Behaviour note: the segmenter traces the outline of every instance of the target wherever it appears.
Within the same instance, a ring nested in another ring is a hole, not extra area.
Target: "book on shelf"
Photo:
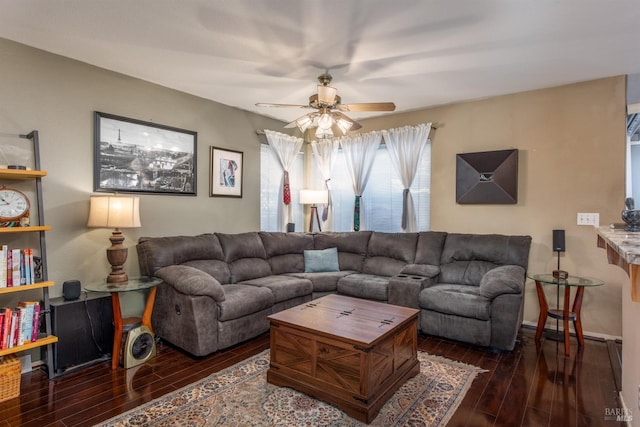
[[[12,309],[12,318],[11,323],[9,329],[9,333],[8,348],[12,348],[16,346],[17,342],[17,337],[16,333],[19,327],[20,321],[20,311],[16,309]]]
[[[23,345],[24,344],[32,341],[33,329],[33,323],[36,302],[32,301],[28,301],[24,302],[19,302],[17,307],[21,308],[22,316],[20,328],[19,345]]]
[[[40,303],[36,301],[20,301],[16,307],[12,308],[6,307],[0,308],[0,349],[7,349],[23,345],[28,343],[37,341],[40,324],[40,314],[41,310]]]
[[[0,288],[34,284],[35,282],[35,275],[34,252],[32,248],[22,249],[10,249],[5,245],[0,246]]]
[[[3,244],[0,248],[0,288],[7,287],[7,258],[8,246]]]

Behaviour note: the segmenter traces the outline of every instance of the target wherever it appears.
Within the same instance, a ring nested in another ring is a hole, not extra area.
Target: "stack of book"
[[[39,327],[40,303],[33,301],[28,301],[24,302],[19,302],[17,307],[13,308],[4,307],[0,309],[0,350],[20,346],[28,343],[37,341],[38,337]]]
[[[33,253],[33,249],[9,249],[6,244],[0,247],[0,288],[34,284],[35,279]]]

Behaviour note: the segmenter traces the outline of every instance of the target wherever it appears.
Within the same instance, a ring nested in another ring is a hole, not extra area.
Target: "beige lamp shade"
[[[136,228],[141,226],[139,211],[139,197],[135,196],[90,196],[90,209],[87,227],[117,228]]]
[[[321,204],[328,204],[328,190],[314,190],[304,189],[300,191],[300,204],[308,204],[312,205]]]

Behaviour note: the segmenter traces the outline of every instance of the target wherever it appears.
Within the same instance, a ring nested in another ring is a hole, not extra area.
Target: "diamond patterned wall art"
[[[513,149],[505,150],[456,154],[456,202],[460,204],[517,204],[518,182],[518,149]]]

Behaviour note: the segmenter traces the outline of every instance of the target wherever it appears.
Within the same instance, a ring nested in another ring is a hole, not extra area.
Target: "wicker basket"
[[[12,355],[10,355],[0,359],[0,402],[2,402],[19,396],[20,392],[21,364],[18,358]]]

